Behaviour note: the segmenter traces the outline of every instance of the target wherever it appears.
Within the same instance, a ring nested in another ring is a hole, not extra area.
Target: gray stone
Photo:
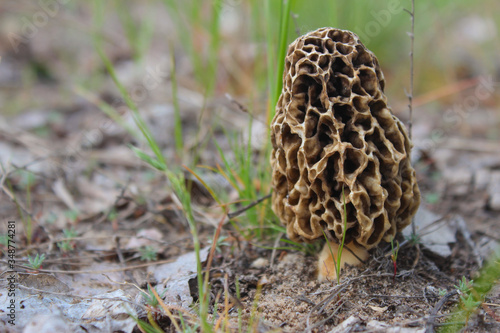
[[[419,235],[421,242],[427,249],[444,258],[448,257],[452,254],[449,244],[456,242],[456,228],[450,225],[449,221],[440,217],[422,206],[421,205],[415,216],[414,221],[417,235]],[[406,237],[410,237],[412,232],[412,228],[411,225],[403,230],[403,235]]]
[[[360,318],[359,318],[355,316],[351,316],[345,320],[341,323],[332,329],[329,333],[340,333],[353,331],[354,328],[361,322]]]
[[[23,333],[51,333],[58,332],[63,333],[68,332],[66,333],[74,332],[74,328],[70,327],[63,318],[57,315],[49,314],[51,315],[36,315],[28,322],[23,331]]]
[[[197,271],[196,252],[189,252],[177,258],[175,262],[168,263],[156,266],[152,266],[148,267],[148,273],[153,275],[156,280],[161,284],[165,283],[165,288],[163,289],[159,285],[157,290],[159,294],[162,294],[164,289],[166,289],[164,299],[166,304],[173,304],[181,307],[189,311],[193,300],[190,293],[189,281]],[[206,259],[211,247],[207,247],[200,250],[200,258],[203,263]]]
[[[500,211],[500,171],[493,171],[492,170],[488,188],[489,200],[489,208],[496,211]]]
[[[484,190],[488,187],[490,179],[490,171],[487,169],[482,168],[476,171],[474,175],[474,185],[476,190]]]
[[[375,320],[371,320],[366,324],[366,328],[370,331],[377,331],[389,333],[423,333],[425,332],[425,328],[421,328],[417,327],[413,328],[409,327],[401,327],[390,325],[386,323]]]
[[[491,195],[489,201],[489,208],[492,210],[496,211],[500,211],[500,193],[495,193]]]
[[[448,189],[448,193],[452,195],[459,196],[467,195],[470,190],[470,186],[472,182],[472,171],[468,169],[464,168],[453,170],[448,170],[444,176]]]

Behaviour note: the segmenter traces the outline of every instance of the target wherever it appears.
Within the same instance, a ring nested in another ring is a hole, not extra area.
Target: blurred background
[[[411,94],[411,37],[411,0],[142,0],[0,0],[0,235],[0,250],[23,270],[38,271],[42,263],[65,283],[44,283],[67,296],[69,290],[86,296],[126,287],[116,281],[137,281],[144,289],[151,276],[181,303],[180,293],[165,281],[176,283],[178,268],[147,268],[142,262],[157,264],[194,250],[200,259],[200,249],[215,243],[214,265],[216,282],[222,292],[222,272],[230,271],[234,282],[239,274],[247,274],[240,284],[246,304],[237,311],[280,313],[280,328],[292,319],[303,323],[298,311],[306,311],[304,298],[293,300],[283,290],[303,295],[303,270],[289,258],[288,273],[269,280],[254,267],[245,273],[254,259],[272,258],[258,268],[267,275],[275,257],[281,262],[287,250],[314,255],[322,244],[299,244],[286,239],[286,231],[272,211],[270,200],[265,200],[240,214],[229,215],[269,195],[271,187],[269,124],[280,92],[286,46],[302,34],[326,26],[352,30],[377,57],[386,79],[385,92],[392,110],[407,126],[410,122],[407,94]],[[422,194],[420,222],[455,226],[422,245],[442,245],[446,250],[440,267],[420,256],[421,271],[413,271],[419,259],[398,259],[402,271],[410,266],[415,283],[361,282],[369,289],[346,291],[345,304],[359,317],[403,321],[412,326],[429,313],[428,289],[433,297],[466,276],[476,279],[479,264],[500,244],[500,0],[415,0],[413,79],[412,159]],[[374,292],[390,295],[424,292],[421,305],[413,306],[408,297],[396,298],[397,306],[371,307],[362,299],[363,309],[349,305],[358,303],[350,297]],[[18,330],[37,313],[53,314],[53,298],[17,296],[24,302]],[[261,312],[251,293],[257,286],[266,285],[276,289]],[[190,276],[196,269],[201,282],[201,265],[194,267],[195,260],[182,259]],[[210,298],[199,296],[201,324],[210,320],[203,309]],[[15,232],[15,251],[9,242],[8,224]],[[328,304],[314,297],[306,303],[322,305],[319,316]],[[421,224],[416,227],[418,236],[433,235]],[[67,270],[84,270],[80,275],[59,274]],[[186,287],[182,295],[203,295]],[[87,312],[74,318],[86,318],[82,325],[91,324]],[[121,270],[140,261],[138,270]],[[302,287],[287,284],[292,275]],[[476,327],[488,317],[481,311]],[[198,311],[187,302],[185,313]],[[315,297],[324,297],[311,282]],[[72,310],[76,298],[70,297],[67,306]],[[393,270],[387,256],[386,273]],[[498,303],[498,297],[488,301],[491,307]],[[232,294],[240,297],[238,283]],[[50,307],[39,305],[50,300]],[[291,301],[302,309],[290,307]]]
[[[8,163],[13,169],[8,173],[13,195],[17,190],[32,214],[42,220],[58,220],[63,228],[70,211],[88,217],[110,207],[125,184],[136,183],[135,193],[148,192],[144,197],[151,198],[147,185],[157,176],[150,170],[138,169],[140,161],[126,145],[130,143],[152,152],[135,124],[132,109],[136,108],[150,129],[170,167],[180,169],[182,164],[194,167],[205,166],[197,171],[224,165],[229,187],[236,188],[240,199],[254,199],[269,192],[268,126],[280,88],[283,48],[301,34],[325,26],[351,30],[359,35],[364,44],[377,55],[386,78],[386,94],[394,113],[407,124],[409,118],[407,93],[410,86],[410,18],[411,2],[402,0],[302,1],[284,2],[276,0],[207,0],[91,1],[45,0],[41,1],[1,1],[0,6],[0,160],[5,169]],[[500,164],[497,160],[500,120],[498,85],[500,78],[500,1],[445,0],[441,1],[416,0],[415,18],[413,135],[416,148],[414,157],[426,201],[437,206],[446,197],[466,196],[477,189],[451,190],[464,182],[472,186],[478,170],[486,170],[488,184]],[[498,204],[492,199],[497,190],[489,190],[483,179],[478,189],[486,193],[474,209],[494,210]],[[1,207],[9,216],[20,213],[11,200],[2,201]],[[457,159],[463,150],[481,153],[483,157]]]

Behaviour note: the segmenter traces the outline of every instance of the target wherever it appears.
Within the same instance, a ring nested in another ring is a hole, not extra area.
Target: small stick
[[[484,303],[483,302],[482,307],[488,315],[490,315],[495,321],[500,322],[500,317],[495,314],[495,312],[487,305],[492,305],[490,304]]]
[[[130,266],[111,269],[97,270],[55,270],[39,269],[38,272],[41,273],[66,274],[99,274],[104,273],[121,272],[125,271],[130,270],[157,265],[174,262],[175,261],[171,259],[167,259],[169,260],[165,260],[136,265]],[[31,269],[25,266],[16,264],[15,266],[25,269]],[[0,260],[1,263],[7,263],[6,261]]]
[[[253,118],[253,116],[249,111],[247,107],[246,107],[235,99],[228,93],[226,93],[225,96],[229,101],[237,106],[239,110],[252,116]]]
[[[271,255],[270,264],[270,268],[272,269],[274,265],[274,261],[276,256],[277,250],[278,244],[279,246],[279,240],[280,242],[282,235],[283,237],[283,233],[280,232],[277,237],[276,236],[275,242],[273,246],[274,247]]]
[[[410,60],[410,91],[406,94],[408,98],[409,102],[408,106],[409,108],[409,114],[408,131],[410,142],[412,139],[412,134],[413,104],[414,66],[414,32],[415,10],[415,1],[413,0],[411,2],[412,6],[411,11],[405,10],[406,12],[410,14],[411,24],[411,32],[408,34],[410,38],[410,54],[409,52]],[[418,243],[416,244],[417,250],[417,256],[413,264],[415,268],[419,260],[420,254],[420,247]],[[412,229],[412,234],[416,235],[415,219],[413,216],[411,225]]]
[[[233,219],[233,218],[238,216],[245,212],[247,210],[255,206],[261,202],[271,197],[271,193],[270,193],[265,196],[261,198],[260,198],[248,205],[236,211],[227,214],[228,219]]]
[[[56,292],[29,287],[23,286],[25,285],[18,284],[17,288],[24,290],[42,294],[46,294],[76,298],[87,300],[91,299],[92,300],[117,301],[115,302],[125,302],[144,309],[144,310],[148,310],[145,306],[136,302],[124,298],[114,297],[96,297],[85,295],[69,294],[65,292]]]
[[[433,309],[426,324],[426,329],[425,333],[430,333],[434,332],[435,320],[436,317],[438,312],[451,297],[458,293],[456,289],[454,289],[443,296]]]
[[[407,34],[410,36],[410,54],[409,52],[410,60],[410,91],[406,94],[409,100],[409,105],[408,103],[409,111],[409,120],[408,124],[409,130],[409,137],[411,142],[412,136],[412,125],[413,103],[413,92],[414,70],[414,30],[415,8],[415,4],[414,0],[411,0],[412,6],[411,12],[406,9],[404,10],[410,14],[411,22],[411,32]]]

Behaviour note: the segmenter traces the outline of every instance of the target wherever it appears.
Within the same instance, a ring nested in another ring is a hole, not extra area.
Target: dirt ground
[[[0,222],[1,244],[0,332],[140,332],[130,314],[147,321],[145,301],[138,290],[156,286],[178,319],[181,312],[188,322],[195,317],[192,304],[197,301],[193,239],[185,216],[164,175],[144,165],[127,145],[139,142],[100,110],[99,103],[104,101],[118,108],[124,104],[94,49],[89,36],[73,38],[57,25],[50,24],[15,53],[9,46],[9,34],[0,33]],[[461,299],[456,289],[463,277],[474,281],[479,275],[479,269],[500,244],[500,101],[498,88],[499,77],[492,75],[473,75],[450,89],[442,104],[424,103],[418,97],[413,122],[413,159],[423,200],[417,220],[418,247],[401,235],[395,275],[390,244],[380,244],[365,266],[343,270],[340,281],[317,282],[315,253],[322,244],[312,245],[303,251],[283,248],[291,245],[264,237],[260,243],[244,237],[246,230],[240,230],[237,219],[222,226],[222,240],[211,262],[209,319],[219,331],[290,332],[430,332],[446,326]],[[218,95],[207,100],[193,86],[192,72],[177,49],[181,115],[187,152],[203,144],[197,164],[215,167],[222,162],[215,144],[205,137],[214,138],[229,158],[233,157],[227,130],[254,138],[256,151],[267,138],[263,112],[250,119],[247,108],[265,109],[265,102],[260,96],[247,105]],[[159,75],[160,88],[150,89],[147,97],[140,105],[141,113],[167,158],[189,177],[180,167],[185,161],[175,152],[173,118],[170,78]],[[135,67],[123,37],[115,39],[108,51],[124,84],[132,89],[142,86],[151,64],[163,65],[165,50],[154,47],[143,65]],[[195,218],[199,228],[204,266],[216,227],[225,216],[198,182],[193,192]],[[500,289],[497,285],[468,319],[466,332],[500,332]],[[13,269],[16,273],[17,326],[8,324],[9,285],[7,278]],[[207,171],[205,176],[234,202],[240,199],[230,183]],[[8,221],[15,221],[15,265],[10,267],[8,253]],[[245,61],[251,52],[226,52],[220,62]],[[161,328],[171,333],[177,330],[164,312],[156,318]],[[406,99],[391,104],[399,117],[407,124]],[[11,21],[2,19],[12,8],[0,3],[0,26],[11,32]],[[33,269],[27,259],[38,254],[47,255],[41,268]],[[92,77],[102,75],[100,80],[80,84],[75,77]],[[229,77],[218,88],[221,92],[233,83]],[[124,113],[126,124],[133,126],[132,115]],[[160,22],[167,31],[171,22]],[[69,17],[63,16],[56,19],[66,23]],[[248,121],[253,120],[253,129],[248,131]],[[82,25],[89,18],[82,14]],[[199,129],[198,122],[208,125]]]
[[[390,328],[397,332],[422,332],[440,327],[456,304],[458,295],[453,294],[458,276],[470,276],[477,266],[471,258],[472,254],[460,245],[455,243],[454,255],[447,261],[432,259],[432,255],[425,250],[417,257],[416,247],[403,247],[398,262],[398,271],[395,278],[392,263],[382,251],[376,251],[368,267],[347,269],[342,275],[342,279],[340,285],[335,281],[320,283],[316,281],[316,259],[301,253],[282,253],[273,268],[249,268],[242,267],[246,262],[224,268],[223,271],[230,272],[240,280],[240,286],[252,288],[242,299],[247,319],[251,316],[252,303],[256,293],[256,286],[260,280],[263,285],[257,308],[260,314],[258,331],[270,331],[297,332],[309,330],[316,332],[345,332],[349,331],[362,332],[385,332]],[[476,332],[494,331],[499,330],[498,309],[487,309],[489,315],[481,309],[479,315],[470,321],[467,331]],[[255,253],[249,257],[256,260],[269,257],[269,253]],[[499,298],[498,290],[491,295],[488,302],[496,304]],[[441,305],[440,300],[446,300]]]

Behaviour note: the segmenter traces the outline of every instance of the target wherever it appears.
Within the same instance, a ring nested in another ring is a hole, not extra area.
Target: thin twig
[[[120,244],[120,237],[116,235],[113,237],[116,246],[115,248],[119,261],[119,265],[123,267],[126,267],[126,264]],[[128,271],[124,271],[124,274],[132,281],[137,284],[139,283],[137,281],[130,271],[126,270]]]
[[[411,21],[411,32],[408,34],[410,38],[410,51],[409,55],[410,59],[410,91],[406,94],[408,98],[409,115],[408,128],[409,140],[412,141],[412,134],[413,112],[413,104],[414,82],[414,33],[415,11],[415,1],[413,0],[411,2],[412,6],[411,11],[404,10],[409,13]],[[417,251],[417,255],[413,264],[413,268],[416,267],[420,257],[420,247],[418,243],[416,245]],[[413,235],[417,235],[416,234],[415,218],[413,217],[411,222],[412,232]]]
[[[283,236],[283,233],[280,232],[276,238],[273,246],[273,250],[271,255],[270,264],[270,268],[272,269],[274,265],[274,261],[276,256],[278,246],[282,236]]]
[[[250,204],[234,212],[230,213],[227,214],[228,219],[231,219],[238,216],[247,210],[255,206],[261,202],[271,197],[271,192],[270,194],[258,199]]]
[[[306,331],[311,333],[313,329],[323,324],[332,318],[340,308],[344,304],[341,301],[340,304],[327,318],[320,321],[311,326],[310,323],[310,317],[316,310],[320,314],[323,312],[327,305],[331,303],[339,294],[347,288],[347,286],[354,280],[350,280],[340,285],[337,285],[337,289],[333,293],[317,304],[312,308],[307,316],[306,323]]]
[[[373,294],[369,294],[364,296],[364,297],[383,298],[395,298],[412,299],[431,298],[436,298],[440,296],[417,296],[399,295],[391,295]]]
[[[24,286],[20,284],[16,285],[20,289],[37,293],[54,295],[58,296],[62,296],[87,300],[99,300],[108,301],[125,302],[144,309],[147,310],[147,307],[143,305],[133,301],[122,298],[112,297],[103,297],[83,296],[75,294],[69,294],[65,292],[56,292],[29,287]]]
[[[489,306],[493,304],[483,303],[482,302],[482,307],[488,315],[490,315],[496,322],[500,322],[500,317],[495,314],[495,313]]]
[[[413,99],[414,67],[414,31],[415,9],[415,4],[414,0],[411,1],[412,7],[411,11],[404,10],[409,13],[411,21],[411,32],[408,34],[410,38],[410,54],[409,52],[410,60],[410,91],[406,94],[408,98],[409,102],[408,106],[409,108],[409,120],[408,125],[410,142],[412,138],[412,125],[413,103]]]
[[[118,268],[111,269],[95,270],[52,270],[42,269],[36,270],[40,273],[52,273],[57,274],[55,273],[64,274],[96,274],[117,272],[121,272],[146,267],[168,263],[174,262],[175,260],[169,259],[165,260],[136,265]],[[15,264],[14,266],[17,267],[28,270],[32,268],[22,265]],[[4,260],[0,260],[0,263],[8,263]],[[7,272],[12,272],[11,270]]]
[[[454,289],[443,296],[440,300],[435,306],[429,316],[429,318],[426,324],[426,329],[425,333],[430,333],[434,332],[435,320],[437,314],[447,301],[456,294],[458,293],[456,289]]]
[[[252,116],[253,118],[253,116],[249,111],[247,107],[246,107],[235,99],[228,93],[226,93],[225,96],[230,102],[236,105],[239,110]]]

